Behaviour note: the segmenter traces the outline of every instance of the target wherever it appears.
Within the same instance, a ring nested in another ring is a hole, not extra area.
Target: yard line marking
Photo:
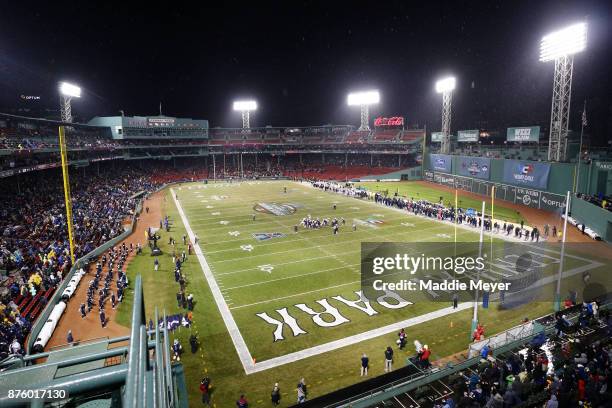
[[[290,295],[282,297],[277,297],[273,299],[270,299],[249,304],[237,306],[230,308],[230,310],[240,309],[243,308],[260,304],[263,304],[294,297],[317,292],[321,291],[340,287],[350,285],[361,282],[362,281],[359,280],[341,284],[327,287],[309,291],[304,292]]]
[[[323,245],[310,246],[312,248],[321,248],[324,246],[326,247],[335,245],[339,245],[354,242],[362,242],[364,237],[360,237],[360,238],[352,240],[346,240],[338,241],[334,243],[330,243]],[[249,259],[259,256],[265,256],[279,254],[296,251],[303,251],[304,248],[297,247],[285,251],[269,252],[261,254],[249,255]],[[230,262],[244,258],[236,257],[238,258],[226,258],[221,260],[217,260],[214,262],[219,263]],[[232,251],[236,251],[236,248],[231,248],[233,249],[206,252],[208,256],[218,253]],[[444,227],[448,227],[445,225],[435,225],[429,228],[423,228],[418,231],[424,231],[431,230]],[[377,241],[383,242],[383,239],[377,239]],[[418,242],[416,241],[405,241],[408,242]],[[309,240],[309,238],[304,238],[304,240]],[[330,232],[331,235],[331,229]]]
[[[239,357],[245,371],[247,374],[252,369],[254,365],[251,354],[247,347],[244,339],[238,327],[210,268],[203,254],[199,244],[195,244],[194,249],[206,280],[210,288],[217,306]],[[186,216],[177,198],[173,188],[170,188],[173,200],[186,230],[191,241],[195,243],[195,235],[192,231]]]
[[[242,227],[241,231],[247,233],[253,231],[259,232],[263,229],[270,228],[274,222],[257,222],[257,225],[249,224],[245,224],[233,223],[234,227]],[[206,225],[212,225],[218,226],[211,228],[206,228],[206,232],[226,229],[228,227],[218,227],[219,222],[214,222]],[[379,228],[385,230],[391,228],[405,227],[400,224],[388,224]],[[283,227],[291,231],[293,236],[293,227],[296,223],[290,225],[282,224]],[[405,217],[398,217],[396,218],[389,218],[385,221],[389,221],[393,222],[405,219]],[[235,242],[236,240],[215,241],[216,242],[211,242],[212,245],[221,244],[225,242]],[[308,229],[300,226],[300,230],[304,232],[309,231],[320,231],[317,229]],[[278,241],[267,245],[272,245],[282,243],[288,241]],[[347,226],[345,227],[350,230],[344,232],[345,234],[354,232]],[[416,225],[427,225],[430,223],[423,222]],[[247,236],[241,240],[253,239]],[[362,228],[359,232],[370,231]],[[195,229],[207,227],[204,224],[199,227]],[[348,219],[356,219],[356,217],[351,217]],[[475,234],[477,231],[475,228],[474,230]]]
[[[318,256],[310,258],[304,258],[292,261],[284,262],[285,263],[274,264],[277,266],[287,265],[296,263],[300,263],[313,260],[324,259],[333,255],[328,255],[326,256]],[[245,268],[247,269],[235,270],[230,271],[232,272],[214,273],[217,277],[257,270],[257,268]],[[353,250],[336,254],[338,256],[342,256],[360,252],[360,248]],[[233,261],[242,260],[245,258],[239,257],[226,259],[229,261]],[[440,246],[440,248],[444,248],[453,246],[453,242],[446,245]],[[396,242],[387,240],[379,239],[379,242]],[[315,245],[310,248],[316,249],[323,245]],[[269,254],[272,255],[278,254],[283,252],[274,252]],[[349,242],[348,240],[343,242]],[[396,238],[397,236],[393,237]]]
[[[301,277],[308,276],[345,268],[354,267],[360,265],[359,263],[356,264],[348,265],[344,265],[339,267],[322,270],[318,270],[315,272],[310,272],[302,274],[286,276],[286,277],[269,280],[261,281],[253,283],[230,287],[223,290],[227,291],[242,288],[266,284],[279,281]]]

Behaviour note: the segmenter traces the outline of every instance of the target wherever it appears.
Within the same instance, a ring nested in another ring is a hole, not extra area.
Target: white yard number
[[[358,210],[361,208],[357,207],[350,207],[351,210]]]
[[[214,207],[210,205],[207,205],[206,208],[209,209],[213,209]]]
[[[404,222],[400,224],[407,227],[414,227],[416,226],[412,223]]]
[[[448,234],[440,233],[435,235],[437,236],[437,237],[446,239],[450,239],[452,237]]]
[[[251,252],[254,248],[252,245],[248,244],[249,245],[241,245],[240,248],[245,251]]]
[[[220,215],[222,213],[218,212],[212,212],[211,215],[216,216]]]
[[[219,222],[221,225],[225,225],[229,224],[229,221],[223,220]]]
[[[266,265],[260,265],[258,266],[259,270],[266,272],[270,274],[274,268],[273,266],[269,264],[264,264]]]
[[[231,236],[232,236],[236,237],[240,235],[240,232],[238,231],[231,231],[227,233]]]

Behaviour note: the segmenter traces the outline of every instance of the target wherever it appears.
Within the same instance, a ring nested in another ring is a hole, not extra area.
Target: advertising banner
[[[470,177],[474,177],[488,180],[490,177],[490,172],[491,162],[489,158],[460,156],[458,159],[458,166],[457,173],[460,175]]]
[[[442,172],[451,173],[452,159],[451,155],[435,154],[430,154],[430,169],[433,170]]]
[[[550,164],[529,162],[514,160],[504,160],[504,166],[503,181],[510,184],[539,189],[546,189],[547,187],[550,170]]]
[[[559,212],[565,208],[566,201],[566,197],[562,195],[554,194],[553,193],[541,192],[540,195],[540,204],[539,208],[543,210],[555,212]]]
[[[531,127],[515,127],[507,128],[507,141],[518,142],[539,142],[540,128],[539,126],[533,126]]]
[[[460,142],[478,142],[480,133],[478,129],[473,129],[475,130],[464,130],[458,131],[457,136],[457,141]]]
[[[527,189],[523,188],[516,188],[515,198],[515,202],[529,207],[535,208],[539,208],[540,195],[540,191]]]
[[[438,173],[434,173],[434,182],[449,187],[454,188],[456,187],[455,182],[455,177],[451,175],[449,175]]]
[[[441,132],[432,132],[431,135],[431,141],[434,142],[442,142],[444,134]]]
[[[449,187],[456,188],[490,197],[492,187],[495,186],[495,198],[518,204],[521,204],[529,207],[554,212],[559,212],[565,208],[565,196],[538,190],[501,184],[470,177],[455,176],[426,170],[424,179],[439,184]]]

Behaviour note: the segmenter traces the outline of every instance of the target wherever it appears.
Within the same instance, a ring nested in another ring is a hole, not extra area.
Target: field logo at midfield
[[[353,220],[356,225],[359,225],[364,226],[370,228],[378,228],[378,224],[382,224],[384,222],[383,221],[372,219],[363,220],[359,219],[355,219]],[[372,221],[380,221],[378,222],[370,222]]]
[[[284,216],[294,214],[299,206],[295,204],[289,203],[281,203],[283,204],[275,203],[267,203],[263,202],[261,203],[257,203],[253,208],[256,212],[271,214],[278,216]]]
[[[254,233],[252,234],[253,238],[254,238],[259,241],[264,241],[275,238],[281,238],[285,237],[285,234],[277,232],[268,233],[264,233],[258,232],[260,233]]]
[[[373,225],[379,225],[384,224],[384,221],[376,218],[368,218],[367,217],[366,222]]]

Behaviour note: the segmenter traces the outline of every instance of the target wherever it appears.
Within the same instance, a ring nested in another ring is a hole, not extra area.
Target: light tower
[[[540,58],[542,62],[554,61],[555,65],[553,84],[553,88],[548,157],[548,161],[562,161],[566,159],[567,149],[567,142],[573,66],[573,55],[585,49],[587,36],[587,23],[578,23],[544,36],[541,41]]]
[[[379,103],[380,99],[380,93],[376,90],[361,92],[349,93],[347,98],[347,102],[349,106],[360,106],[361,111],[360,118],[360,126],[358,130],[363,131],[370,131],[369,122],[369,107],[370,105]]]
[[[441,145],[441,153],[446,154],[450,153],[450,131],[452,108],[452,94],[456,84],[456,79],[453,77],[447,77],[436,82],[435,86],[436,92],[442,94],[442,114],[441,131],[443,134]]]
[[[58,127],[59,135],[59,143],[64,190],[65,202],[65,206],[68,234],[70,252],[70,256],[73,266],[75,261],[75,250],[74,233],[72,209],[72,202],[70,189],[69,172],[68,168],[69,164],[66,137],[66,129],[71,127],[66,127],[62,125]],[[81,98],[81,88],[75,85],[66,82],[62,82],[59,87],[60,93],[60,109],[62,122],[72,123],[71,106],[71,102],[72,98]]]
[[[250,111],[253,111],[257,109],[257,102],[253,100],[242,100],[240,101],[235,101],[233,104],[233,110],[241,112],[242,118],[242,126],[244,130],[249,129],[250,127]]]
[[[71,102],[72,98],[80,98],[81,94],[81,88],[73,84],[65,82],[61,82],[59,90],[60,90],[60,108],[61,118],[62,122],[72,123],[71,106]]]

